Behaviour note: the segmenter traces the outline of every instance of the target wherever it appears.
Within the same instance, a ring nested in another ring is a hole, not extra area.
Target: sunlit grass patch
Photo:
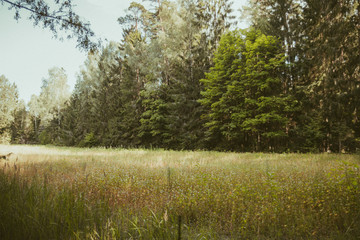
[[[6,147],[17,155],[17,159],[1,164],[0,177],[0,208],[5,210],[0,213],[0,232],[4,239],[23,239],[27,235],[31,239],[169,239],[176,239],[180,233],[183,239],[246,239],[253,238],[276,239],[317,239],[322,238],[339,239],[356,239],[360,234],[360,179],[358,155],[316,154],[266,154],[203,152],[184,152],[147,150],[89,149],[43,147],[0,146],[1,151]]]

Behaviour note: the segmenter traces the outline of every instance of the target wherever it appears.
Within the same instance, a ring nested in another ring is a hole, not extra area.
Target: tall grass
[[[244,154],[209,152],[188,152],[98,149],[94,150],[37,147],[36,153],[30,148],[21,149],[16,146],[10,146],[17,158],[3,165],[0,171],[0,239],[177,239],[180,235],[182,239],[357,239],[360,234],[360,175],[358,155],[300,154]]]

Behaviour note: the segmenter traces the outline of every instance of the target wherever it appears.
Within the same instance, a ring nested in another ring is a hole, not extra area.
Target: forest
[[[248,152],[360,152],[360,0],[252,0],[241,11],[241,20],[250,21],[249,29],[239,29],[230,0],[201,0],[149,1],[142,3],[132,2],[125,16],[119,16],[118,22],[123,32],[123,38],[117,42],[111,42],[100,48],[89,50],[87,59],[77,77],[77,83],[74,90],[70,92],[65,71],[60,66],[49,69],[48,75],[43,81],[40,94],[32,96],[28,104],[18,97],[17,86],[0,73],[0,143],[37,144],[49,144],[63,146],[121,148],[157,148],[177,150],[206,150]]]

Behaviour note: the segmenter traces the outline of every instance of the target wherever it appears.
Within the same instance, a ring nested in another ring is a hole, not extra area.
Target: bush
[[[45,130],[40,133],[38,138],[39,138],[40,143],[44,145],[49,144],[53,143],[52,142],[52,138],[51,133],[50,133],[46,130]]]
[[[1,134],[0,135],[0,144],[9,144],[11,139],[11,136],[9,132],[6,131]]]
[[[86,134],[83,140],[79,142],[79,147],[96,147],[94,146],[98,145],[98,141],[95,136],[93,132],[89,132],[91,133]]]

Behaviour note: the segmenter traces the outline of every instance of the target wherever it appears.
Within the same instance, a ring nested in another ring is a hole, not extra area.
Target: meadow
[[[34,146],[0,145],[0,153],[15,152],[8,161],[0,161],[0,239],[360,239],[360,156],[345,154],[282,154],[206,152],[147,150],[61,148],[57,147]]]

